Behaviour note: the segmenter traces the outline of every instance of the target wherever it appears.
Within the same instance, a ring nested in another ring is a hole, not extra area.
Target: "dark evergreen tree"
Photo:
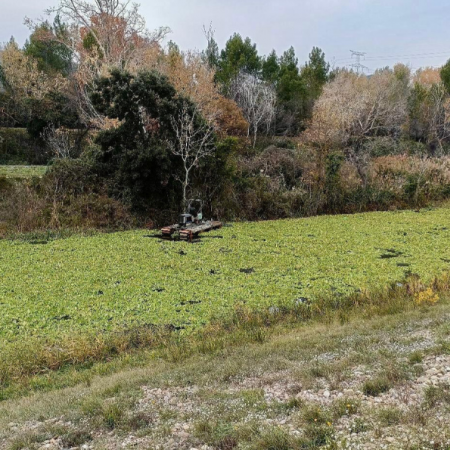
[[[301,75],[304,80],[308,90],[308,95],[310,99],[315,100],[320,96],[323,87],[329,78],[330,70],[330,65],[326,61],[324,52],[320,49],[314,46],[309,56],[309,60],[303,68]]]
[[[242,71],[248,74],[257,75],[259,76],[262,65],[262,61],[256,49],[256,44],[252,44],[251,40],[247,37],[244,41],[239,34],[235,34],[227,41],[225,48],[221,53],[216,76],[216,80],[226,86]]]
[[[110,77],[99,80],[92,95],[93,104],[99,112],[110,118],[120,120],[119,126],[100,133],[96,141],[102,149],[96,157],[96,169],[101,176],[107,179],[111,194],[131,206],[134,210],[144,212],[150,208],[167,209],[179,205],[181,201],[179,185],[175,177],[182,172],[179,159],[170,152],[168,143],[175,141],[173,125],[173,118],[178,116],[181,109],[189,100],[180,97],[166,77],[156,72],[145,72],[135,76],[119,71],[113,71]],[[204,120],[200,117],[196,117],[197,127]]]
[[[25,54],[34,58],[37,60],[39,70],[49,74],[54,74],[59,73],[65,76],[69,75],[73,67],[73,55],[71,50],[66,45],[62,43],[67,37],[67,27],[57,16],[52,26],[48,21],[40,24],[35,28],[29,39],[25,44],[24,49]]]
[[[449,92],[450,94],[450,59],[441,69],[440,73],[441,79],[448,93]]]
[[[262,64],[262,76],[263,80],[267,82],[276,84],[278,81],[280,73],[280,66],[279,62],[278,57],[274,49],[267,58],[265,58]]]

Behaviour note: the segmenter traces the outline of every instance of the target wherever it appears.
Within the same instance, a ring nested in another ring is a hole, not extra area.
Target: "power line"
[[[355,68],[358,74],[360,73],[360,69],[363,72],[370,69],[362,64],[361,63],[361,58],[364,58],[366,54],[365,52],[361,52],[350,50],[352,59],[355,58],[356,62],[356,63],[349,65],[354,68]]]
[[[371,56],[363,59],[367,61],[372,61],[388,59],[397,58],[414,58],[439,57],[443,56],[450,55],[450,51],[443,52],[435,52],[423,53],[411,54],[389,55]],[[353,61],[353,58],[339,58],[334,60],[336,62],[348,62]]]

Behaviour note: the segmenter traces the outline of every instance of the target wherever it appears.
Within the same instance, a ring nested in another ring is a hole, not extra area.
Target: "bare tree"
[[[52,155],[59,159],[65,159],[72,158],[76,156],[76,146],[72,137],[69,130],[63,129],[55,129],[52,124],[44,129],[41,135],[42,138],[46,144]]]
[[[48,10],[48,14],[57,14],[66,25],[64,33],[57,34],[50,32],[40,34],[40,40],[45,41],[55,41],[69,48],[75,61],[76,72],[71,76],[71,100],[77,105],[82,119],[86,124],[101,128],[104,124],[104,118],[98,114],[90,101],[88,93],[90,87],[96,78],[103,76],[108,76],[112,69],[117,68],[137,72],[136,68],[141,68],[147,59],[159,49],[161,40],[165,37],[170,30],[164,27],[150,32],[146,27],[145,20],[139,12],[139,5],[129,0],[59,0],[59,5]],[[34,29],[36,25],[30,19],[26,19],[27,26]]]
[[[243,111],[245,119],[249,122],[248,136],[253,135],[253,144],[255,147],[258,134],[264,127],[268,133],[272,124],[276,114],[276,92],[274,87],[258,79],[256,76],[243,73],[240,73],[231,85],[231,95],[233,99]]]
[[[322,95],[316,103],[313,112],[313,118],[305,136],[321,147],[330,149],[334,147],[345,149],[348,159],[353,162],[363,183],[366,183],[368,158],[365,144],[371,139],[381,135],[399,135],[407,117],[407,105],[409,76],[401,77],[392,70],[382,70],[369,77],[351,72],[341,72],[335,79],[325,87]]]
[[[211,155],[215,152],[214,139],[214,131],[211,125],[204,121],[196,107],[191,106],[188,102],[184,102],[179,114],[171,118],[172,124],[176,138],[176,143],[169,143],[169,148],[174,155],[180,157],[183,163],[184,172],[183,177],[176,177],[182,186],[183,198],[183,208],[187,203],[187,192],[190,185],[190,178],[192,170],[198,166],[201,160]]]
[[[450,136],[450,100],[446,89],[443,83],[439,81],[428,86],[424,85],[419,88],[422,92],[421,98],[416,112],[418,116],[425,133],[425,140],[433,155],[437,150],[442,155],[444,151],[443,144],[449,140]]]
[[[146,27],[145,20],[139,12],[139,5],[128,0],[60,0],[59,6],[50,9],[48,13],[56,13],[71,26],[71,42],[79,52],[84,52],[86,45],[80,47],[80,41],[85,40],[87,36],[94,41],[97,52],[104,64],[110,67],[116,67],[127,69],[128,64],[135,58],[146,45],[161,41],[168,33],[170,29],[163,27],[151,33]]]

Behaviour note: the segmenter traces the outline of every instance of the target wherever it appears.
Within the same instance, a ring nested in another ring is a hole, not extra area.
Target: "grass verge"
[[[361,292],[344,299],[323,299],[312,304],[301,304],[291,309],[283,307],[257,311],[239,307],[228,319],[217,318],[204,328],[190,335],[183,335],[172,327],[144,327],[94,335],[75,335],[56,341],[29,340],[3,345],[0,349],[0,399],[4,400],[24,395],[29,392],[47,390],[74,385],[96,374],[107,374],[127,367],[143,365],[160,358],[175,364],[195,354],[211,354],[229,348],[253,342],[262,343],[271,335],[277,332],[277,326],[294,326],[298,324],[339,322],[343,324],[351,320],[352,316],[365,317],[393,314],[418,308],[418,298],[423,299],[423,292],[431,292],[433,302],[440,294],[442,303],[448,301],[448,293],[450,286],[450,274],[445,274],[433,281],[431,285],[425,286],[417,277],[413,276],[401,283],[397,283],[377,293]],[[377,395],[388,389],[389,379],[381,377],[365,386],[369,395]],[[311,370],[321,372],[321,367],[317,366]]]

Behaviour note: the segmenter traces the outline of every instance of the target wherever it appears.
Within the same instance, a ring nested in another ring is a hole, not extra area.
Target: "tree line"
[[[436,163],[441,171],[449,148],[450,62],[441,69],[424,68],[413,73],[405,64],[379,69],[371,77],[338,67],[331,68],[322,50],[314,46],[305,64],[300,65],[293,46],[280,55],[273,51],[268,55],[259,54],[256,43],[235,33],[220,50],[211,28],[205,29],[206,45],[203,51],[182,51],[172,40],[165,44],[169,31],[166,27],[148,31],[138,6],[124,0],[61,0],[53,10],[54,22],[25,20],[30,28],[30,37],[21,49],[13,38],[0,50],[0,127],[25,127],[54,164],[45,180],[52,188],[37,187],[33,192],[48,197],[47,217],[56,217],[51,205],[67,205],[84,195],[111,199],[141,217],[170,215],[191,195],[203,197],[212,215],[257,219],[388,207],[394,203],[401,206],[419,197],[431,167],[429,158],[442,158]],[[447,181],[433,172],[434,181],[443,189],[423,194],[425,198],[442,195]],[[84,182],[70,175],[71,170],[85,175]],[[398,163],[405,155],[410,158],[407,163]]]

